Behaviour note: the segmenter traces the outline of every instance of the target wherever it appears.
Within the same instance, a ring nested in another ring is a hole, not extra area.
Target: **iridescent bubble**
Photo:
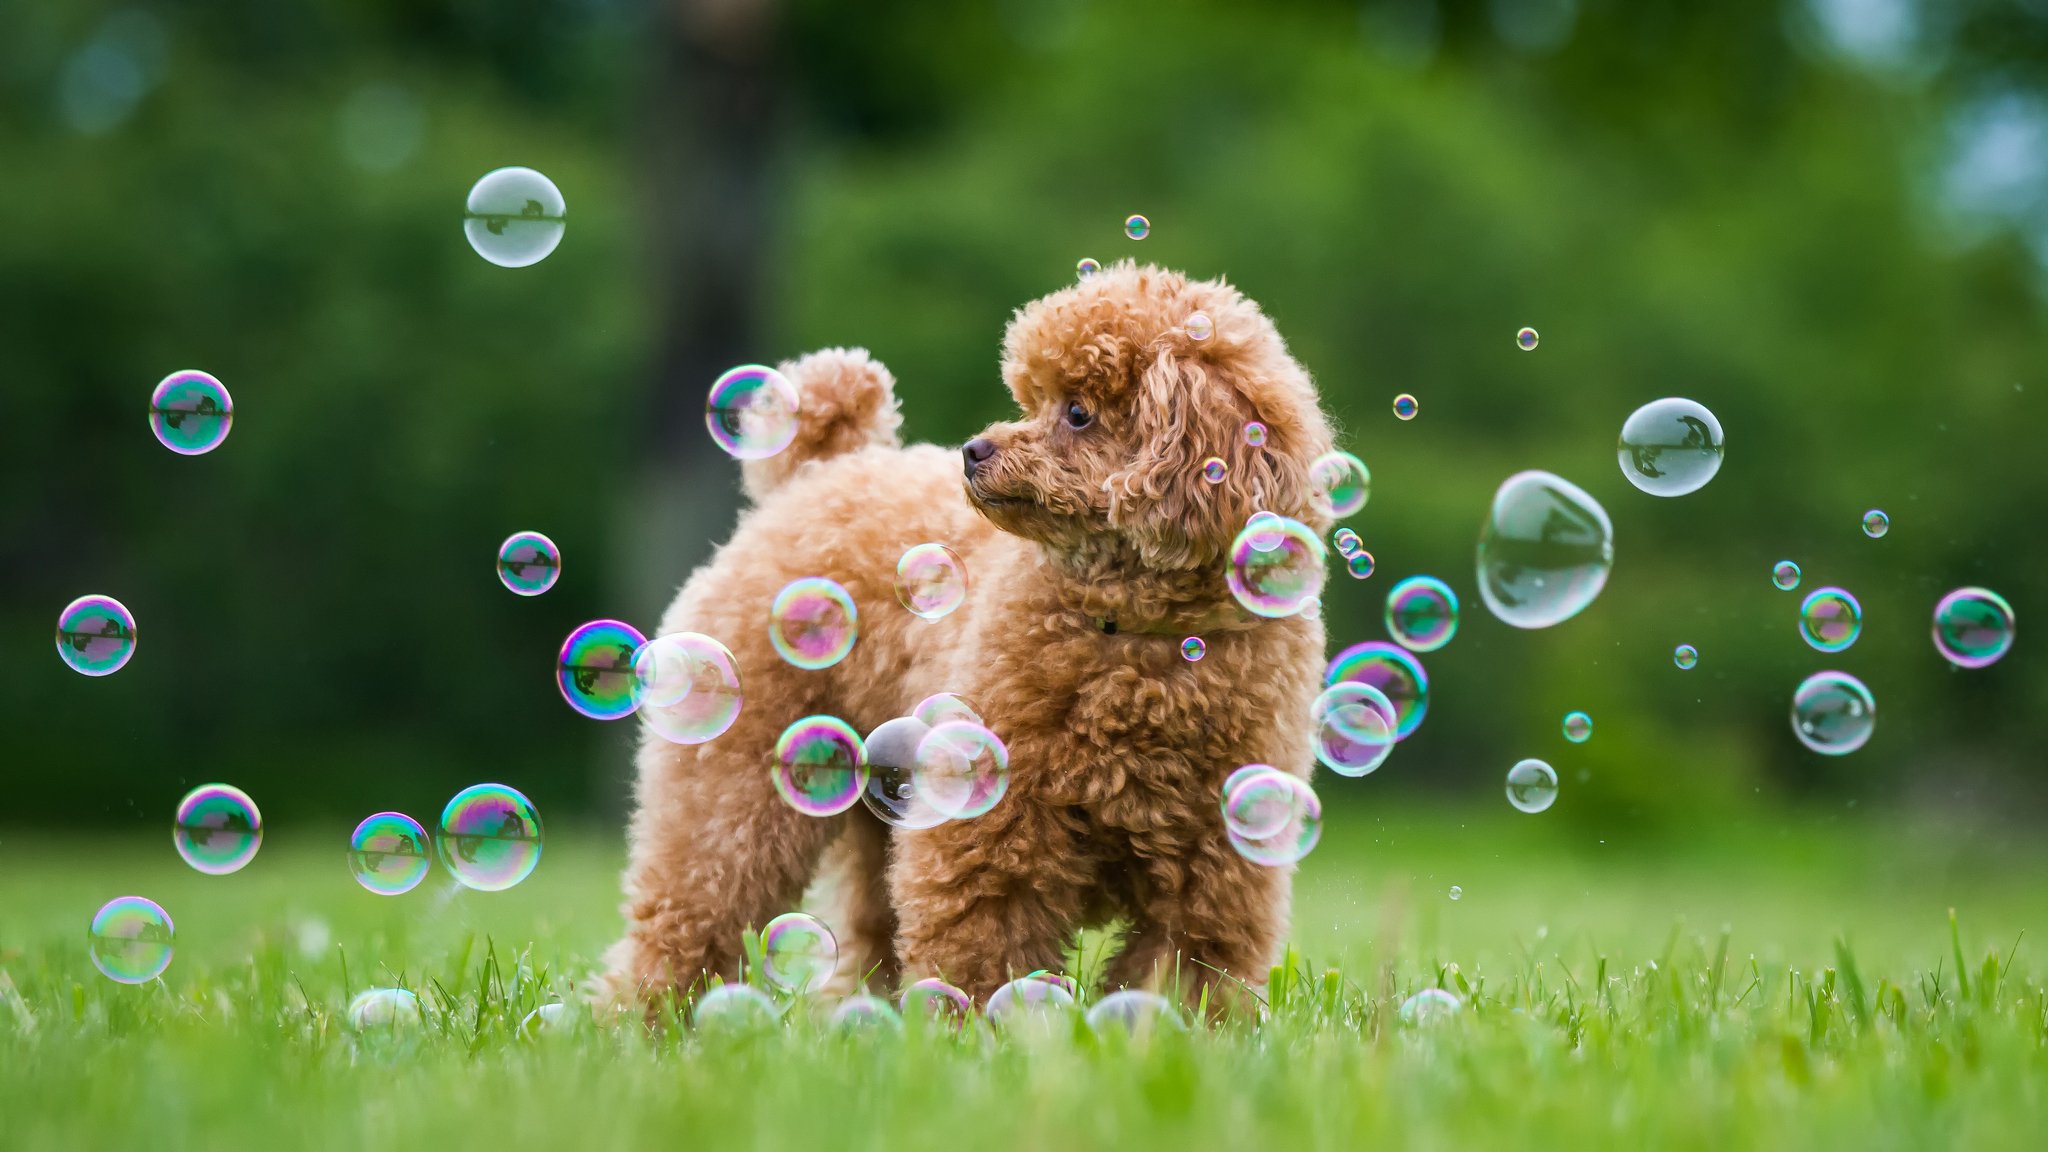
[[[1199,342],[1208,340],[1214,332],[1213,322],[1205,313],[1198,311],[1190,314],[1184,322],[1183,328],[1190,339]]]
[[[1243,427],[1242,433],[1244,444],[1253,447],[1261,447],[1266,444],[1269,436],[1268,428],[1261,422],[1254,420],[1246,423]]]
[[[1680,670],[1689,670],[1696,665],[1698,658],[1698,650],[1691,644],[1680,644],[1674,650],[1674,663]]]
[[[1405,1000],[1398,1009],[1399,1018],[1403,1024],[1420,1027],[1432,1025],[1455,1017],[1462,1010],[1462,1003],[1456,995],[1440,988],[1428,988],[1416,993]]]
[[[1539,333],[1534,328],[1524,327],[1519,330],[1516,335],[1516,343],[1521,350],[1528,351],[1534,350],[1538,346],[1539,340]]]
[[[1773,566],[1772,581],[1775,587],[1785,591],[1794,590],[1799,586],[1802,575],[1800,567],[1794,562],[1788,559],[1779,561]]]
[[[481,891],[502,891],[517,885],[535,870],[543,849],[543,826],[536,808],[522,792],[503,784],[477,784],[459,791],[443,809],[436,844],[442,863],[462,885]]]
[[[122,896],[106,902],[90,921],[87,944],[92,963],[106,977],[122,984],[140,984],[158,978],[170,964],[174,952],[175,926],[166,911],[152,900],[138,896]]]
[[[1340,680],[1327,686],[1312,702],[1310,713],[1311,725],[1319,725],[1332,708],[1344,705],[1366,705],[1377,711],[1390,727],[1398,727],[1400,720],[1400,710],[1382,690],[1374,685],[1355,680]]]
[[[790,664],[810,671],[835,665],[850,653],[858,636],[858,611],[849,593],[837,582],[825,577],[805,577],[790,582],[778,593],[770,610],[769,638],[777,653]]]
[[[56,629],[56,646],[61,658],[71,669],[88,676],[105,676],[121,669],[133,655],[137,640],[134,617],[121,602],[105,595],[87,595],[75,599],[62,610]]]
[[[896,570],[895,589],[899,601],[913,614],[928,620],[940,619],[956,609],[965,601],[969,586],[968,572],[960,556],[945,544],[925,543],[910,548],[901,557]]]
[[[1375,568],[1375,561],[1373,555],[1361,548],[1347,557],[1347,570],[1354,579],[1365,579],[1371,576]]]
[[[898,1033],[904,1029],[902,1017],[892,1005],[876,996],[863,993],[847,997],[835,1006],[828,1019],[828,1026],[835,1031],[843,1033]]]
[[[985,1012],[991,1022],[1008,1027],[1070,1010],[1076,1005],[1072,993],[1061,984],[1028,975],[1011,981],[1001,986],[991,995]]]
[[[1395,731],[1396,739],[1404,739],[1417,729],[1428,711],[1429,683],[1425,669],[1417,657],[1397,645],[1379,641],[1368,641],[1347,648],[1332,659],[1325,673],[1325,685],[1334,685],[1343,681],[1354,681],[1374,687],[1394,706],[1397,716]]]
[[[1828,755],[1846,755],[1862,747],[1874,732],[1875,702],[1868,688],[1856,677],[1840,671],[1822,671],[1807,677],[1796,689],[1791,706],[1792,727],[1799,740],[1813,751]]]
[[[1180,651],[1183,659],[1191,663],[1200,661],[1206,653],[1206,642],[1200,636],[1190,636],[1183,639],[1180,646]]]
[[[930,806],[916,790],[913,773],[918,747],[932,727],[914,715],[888,720],[871,732],[864,742],[869,770],[861,798],[871,812],[890,826],[912,830],[933,827],[945,821],[946,816]]]
[[[1539,813],[1551,807],[1557,796],[1558,780],[1554,769],[1545,762],[1534,758],[1521,760],[1509,770],[1506,779],[1506,794],[1512,805],[1520,811],[1527,813]]]
[[[523,1018],[518,1029],[520,1037],[525,1040],[535,1040],[552,1035],[559,1035],[573,1030],[577,1017],[571,1006],[560,1002],[541,1004]]]
[[[1312,485],[1334,517],[1346,518],[1360,511],[1368,502],[1370,491],[1370,472],[1360,458],[1348,452],[1332,451],[1319,457],[1311,464],[1309,476]]]
[[[428,836],[423,827],[409,816],[396,812],[379,812],[362,820],[351,834],[348,856],[352,875],[363,888],[377,895],[393,896],[409,892],[423,881],[430,868]]]
[[[1319,596],[1312,596],[1303,601],[1298,613],[1301,618],[1309,620],[1316,620],[1321,618],[1322,602]]]
[[[1861,606],[1853,595],[1842,589],[1830,586],[1814,590],[1802,603],[1799,624],[1802,637],[1816,650],[1831,653],[1842,651],[1852,645],[1860,635],[1861,621]]]
[[[1220,483],[1227,476],[1228,466],[1221,458],[1212,456],[1205,459],[1201,467],[1201,475],[1206,482],[1212,484]]]
[[[912,711],[912,716],[933,728],[950,721],[964,721],[979,725],[983,723],[982,717],[966,700],[956,694],[941,692],[924,698]]]
[[[537,596],[551,589],[559,578],[561,570],[561,556],[558,548],[548,536],[535,531],[520,531],[511,535],[502,543],[498,554],[497,567],[501,581],[507,589],[520,596]]]
[[[686,698],[694,686],[696,674],[695,653],[674,635],[652,637],[636,651],[633,662],[633,673],[636,678],[639,706],[643,710],[673,706]]]
[[[1873,509],[1866,512],[1862,519],[1862,527],[1865,534],[1872,539],[1883,537],[1889,531],[1889,519],[1887,514],[1881,510]]]
[[[1326,552],[1318,533],[1297,521],[1282,517],[1277,528],[1278,538],[1268,547],[1257,546],[1266,542],[1266,526],[1248,524],[1233,543],[1225,581],[1234,597],[1245,609],[1261,617],[1276,618],[1297,614],[1307,600],[1318,597],[1324,583]]]
[[[956,720],[935,725],[920,742],[912,779],[917,793],[936,810],[950,819],[968,819],[988,811],[1006,795],[1009,780],[1007,747],[987,728],[970,721]]]
[[[1226,782],[1222,810],[1225,827],[1234,835],[1255,840],[1272,836],[1283,829],[1295,811],[1301,781],[1270,766],[1253,764],[1237,769]]]
[[[1453,901],[1457,901],[1462,899],[1463,891],[1461,887],[1457,885],[1452,885],[1449,890],[1449,898]]]
[[[1089,257],[1085,257],[1077,261],[1076,268],[1077,278],[1081,281],[1085,281],[1091,278],[1099,272],[1101,268],[1099,261]]]
[[[1085,1019],[1091,1030],[1100,1036],[1120,1035],[1142,1041],[1159,1032],[1185,1032],[1189,1029],[1178,1009],[1163,996],[1146,990],[1127,988],[1108,994],[1088,1009]]]
[[[1398,722],[1398,708],[1374,686],[1346,680],[1325,689],[1312,706],[1316,759],[1342,776],[1361,777],[1375,770],[1387,759],[1396,744],[1395,727]]]
[[[783,451],[795,438],[802,404],[796,387],[777,369],[761,365],[748,364],[732,368],[717,378],[707,397],[706,422],[714,441],[733,458],[744,460],[766,459]]]
[[[403,1032],[416,1028],[421,1024],[422,1012],[416,993],[400,988],[370,988],[352,997],[346,1011],[349,1027],[355,1032]]]
[[[1439,649],[1451,640],[1457,630],[1459,606],[1455,592],[1442,581],[1430,576],[1414,576],[1399,582],[1389,591],[1385,607],[1384,618],[1390,637],[1411,651],[1427,652]]]
[[[610,619],[599,619],[580,626],[568,635],[559,651],[556,670],[558,687],[565,701],[580,714],[598,720],[617,720],[633,713],[639,704],[639,681],[634,669],[634,660],[647,638],[630,624]]]
[[[774,1004],[764,992],[744,984],[721,984],[710,989],[697,999],[692,1012],[692,1026],[700,1031],[734,1034],[765,1030],[775,1025],[779,1018]]]
[[[1497,618],[1513,626],[1528,629],[1550,627],[1571,618],[1589,605],[1605,585],[1613,560],[1612,522],[1591,495],[1552,473],[1531,470],[1513,475],[1498,488],[1477,546],[1477,575],[1482,599]]]
[[[1133,240],[1142,240],[1149,234],[1151,227],[1149,220],[1143,215],[1133,214],[1126,219],[1124,226],[1125,235]]]
[[[224,784],[207,784],[189,791],[178,804],[174,818],[174,844],[179,854],[194,869],[214,876],[237,872],[251,861],[261,846],[263,835],[262,817],[253,800],[243,790]]]
[[[662,698],[675,697],[667,703],[642,701],[638,715],[647,728],[662,738],[678,745],[704,744],[724,733],[735,721],[745,701],[740,672],[733,654],[720,642],[702,633],[683,632],[663,635],[656,658],[662,666],[652,674],[665,678],[667,686],[659,691]],[[675,684],[677,678],[687,674],[688,688]],[[635,683],[642,681],[636,665]]]
[[[837,717],[815,714],[790,724],[778,739],[770,772],[774,787],[788,805],[803,814],[817,818],[843,812],[860,800],[869,778],[865,747],[857,732]]]
[[[972,1001],[964,991],[938,977],[928,977],[917,980],[906,988],[900,999],[900,1007],[905,1015],[916,1019],[941,1021],[956,1027],[964,1025],[972,1013]]]
[[[1618,440],[1617,457],[1625,477],[1638,489],[1655,496],[1673,497],[1692,493],[1709,483],[1722,464],[1724,447],[1722,427],[1712,413],[1702,405],[1684,398],[1665,398],[1641,406],[1626,420]]]
[[[827,982],[837,964],[839,950],[836,938],[823,922],[805,913],[794,912],[776,916],[761,932],[762,975],[771,985],[787,993],[804,994],[815,992]]]
[[[1246,522],[1245,529],[1252,547],[1260,552],[1270,552],[1282,543],[1284,536],[1282,528],[1283,518],[1272,512],[1261,510],[1253,513]]]
[[[1362,541],[1356,532],[1348,528],[1339,527],[1332,535],[1332,544],[1339,556],[1349,559],[1362,550]]]
[[[233,426],[233,403],[228,391],[219,380],[207,373],[195,370],[181,370],[165,377],[154,389],[150,401],[150,426],[158,441],[177,454],[192,456],[209,452],[222,444]]]
[[[464,232],[474,250],[489,262],[504,267],[522,267],[535,264],[553,252],[564,235],[566,224],[564,197],[554,183],[538,171],[523,167],[503,167],[488,173],[471,188],[464,211]]]
[[[1393,411],[1397,418],[1403,421],[1412,420],[1417,414],[1419,410],[1419,401],[1411,394],[1403,393],[1396,396],[1392,405]]]
[[[1293,795],[1286,822],[1276,831],[1264,837],[1244,837],[1226,828],[1226,836],[1233,849],[1246,859],[1261,866],[1278,867],[1292,865],[1306,856],[1316,845],[1322,831],[1322,807],[1318,798],[1306,782],[1282,773],[1282,778],[1293,783],[1287,786]]]
[[[1936,650],[1951,663],[1964,668],[1981,668],[1997,661],[2012,648],[2016,633],[2015,614],[2010,604],[1997,593],[1983,587],[1962,587],[1945,595],[1934,609],[1933,638]]]
[[[1589,739],[1592,729],[1592,721],[1589,715],[1582,711],[1574,711],[1566,714],[1563,720],[1563,734],[1568,741],[1575,744],[1581,744]]]

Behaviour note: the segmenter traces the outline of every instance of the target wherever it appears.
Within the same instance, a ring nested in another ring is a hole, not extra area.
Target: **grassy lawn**
[[[2015,836],[1835,811],[1665,831],[1647,845],[1499,806],[1498,813],[1338,810],[1298,883],[1295,975],[1269,986],[1269,1020],[1135,1046],[1079,1029],[1029,1037],[837,1036],[800,1011],[777,1032],[732,1038],[576,1028],[521,1040],[516,1024],[534,1006],[569,990],[616,930],[616,838],[590,831],[555,838],[533,878],[507,894],[452,890],[441,872],[405,898],[374,898],[349,881],[340,848],[346,829],[279,829],[243,874],[207,878],[182,866],[164,837],[100,842],[0,835],[0,1148],[316,1148],[840,1147],[935,1148],[1506,1146],[2037,1147],[2048,1120],[2048,980],[2032,956],[2048,922],[2048,851]],[[126,988],[101,978],[84,957],[83,926],[102,901],[132,891],[159,900],[178,922],[178,955],[160,984]],[[428,1022],[409,1041],[356,1037],[345,1020],[349,992],[392,983],[422,989]],[[1458,1015],[1431,1026],[1402,1024],[1396,1009],[1411,991],[1441,982],[1466,1001]]]

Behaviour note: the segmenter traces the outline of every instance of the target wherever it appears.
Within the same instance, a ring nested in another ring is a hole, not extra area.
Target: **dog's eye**
[[[1084,406],[1078,401],[1071,401],[1066,409],[1065,416],[1066,421],[1070,427],[1078,430],[1088,427],[1092,422],[1092,416]]]

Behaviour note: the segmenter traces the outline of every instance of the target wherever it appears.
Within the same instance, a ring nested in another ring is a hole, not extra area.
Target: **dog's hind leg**
[[[1105,988],[1142,987],[1177,996],[1192,1009],[1206,997],[1212,1011],[1241,1007],[1252,998],[1246,990],[1261,988],[1279,954],[1287,930],[1292,868],[1264,868],[1237,855],[1217,836],[1186,849],[1140,862],[1139,896],[1122,952],[1112,960],[1105,974]]]
[[[825,993],[842,996],[864,988],[886,996],[895,989],[899,968],[895,951],[896,920],[887,885],[888,827],[859,809],[850,814],[844,831],[827,851],[814,887],[816,913],[836,935],[839,946],[839,963]]]

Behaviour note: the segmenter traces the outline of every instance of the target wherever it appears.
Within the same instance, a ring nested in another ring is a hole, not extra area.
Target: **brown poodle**
[[[658,630],[705,632],[730,646],[744,674],[745,705],[731,729],[707,744],[679,747],[647,733],[641,750],[626,892],[627,935],[609,953],[611,990],[651,998],[739,968],[742,932],[792,908],[821,871],[833,884],[842,984],[941,975],[981,1001],[1006,980],[1039,969],[1057,970],[1077,929],[1124,918],[1130,929],[1106,976],[1110,987],[1173,984],[1191,1003],[1204,989],[1261,983],[1287,931],[1292,870],[1251,864],[1228,845],[1217,802],[1224,777],[1251,761],[1307,776],[1312,764],[1308,720],[1325,644],[1319,618],[1261,619],[1242,611],[1225,585],[1231,543],[1253,512],[1267,509],[1327,532],[1330,514],[1311,489],[1310,463],[1332,445],[1311,381],[1257,305],[1226,284],[1125,262],[1027,306],[1013,318],[1004,341],[1003,378],[1023,412],[955,450],[900,443],[891,375],[861,350],[823,350],[783,368],[802,394],[801,430],[786,451],[742,466],[752,506],[727,544],[688,580]],[[937,691],[962,694],[1009,747],[1009,793],[988,813],[921,831],[893,831],[859,805],[839,816],[813,819],[781,802],[768,773],[777,736],[796,718],[826,712],[866,733]],[[769,604],[787,581],[819,574],[839,581],[858,605],[859,639],[846,660],[820,671],[781,661],[768,642]],[[958,611],[929,621],[901,608],[891,586],[900,554],[927,540],[951,545],[969,568],[972,589]],[[1183,325],[1198,310],[1213,322],[1213,335],[1196,341]],[[1270,431],[1263,447],[1247,446],[1241,429],[1255,419]],[[1206,640],[1206,657],[1191,663],[1179,647],[1192,634]],[[1228,463],[1222,483],[1202,477],[1209,456]]]

